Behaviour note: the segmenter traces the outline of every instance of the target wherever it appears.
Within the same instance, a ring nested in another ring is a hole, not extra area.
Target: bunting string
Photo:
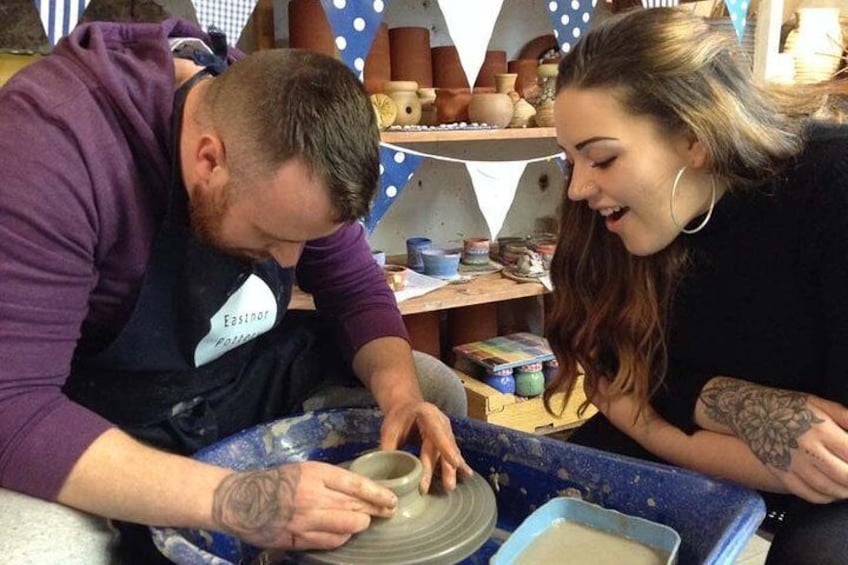
[[[440,161],[457,163],[462,164],[466,164],[472,162],[481,162],[480,160],[474,159],[464,159],[449,157],[441,155],[426,153],[414,150],[404,147],[385,142],[380,142],[381,147],[421,157]],[[517,160],[514,162],[523,162],[527,164],[539,162],[546,162],[558,159],[564,159],[564,153],[560,152],[554,154],[528,159]],[[494,163],[503,161],[501,159],[496,161],[487,161]]]

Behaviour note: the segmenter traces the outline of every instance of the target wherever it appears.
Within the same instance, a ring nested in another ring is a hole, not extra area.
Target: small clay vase
[[[433,82],[431,52],[430,47],[430,29],[423,27],[396,27],[389,30],[389,38],[391,49],[391,58],[392,80],[397,81],[416,81],[420,87],[433,87]]]
[[[536,125],[540,127],[552,127],[555,125],[554,114],[554,102],[550,101],[551,102],[546,102],[537,109],[534,118]]]
[[[431,56],[433,75],[433,83],[436,88],[462,88],[469,89],[469,84],[467,78],[461,64],[456,46],[451,45],[431,47]]]
[[[469,118],[472,122],[488,124],[500,128],[504,128],[510,123],[513,113],[513,105],[509,95],[502,93],[475,93],[471,99],[468,109]]]
[[[508,127],[511,128],[521,128],[528,127],[531,121],[538,111],[528,102],[522,98],[513,105],[513,115]]]
[[[333,57],[337,57],[336,47],[330,26],[320,0],[291,0],[288,4],[289,38],[289,47],[294,48],[301,48],[324,54]]]
[[[515,86],[518,75],[517,73],[499,73],[494,76],[496,92],[508,94],[510,92],[515,90]]]
[[[373,94],[383,92],[384,86],[387,81],[391,80],[391,63],[388,27],[385,23],[381,23],[376,33],[369,52],[365,62],[363,81],[366,90],[369,94]]]
[[[420,491],[419,486],[423,473],[423,467],[419,459],[410,453],[399,451],[376,451],[360,456],[351,463],[349,470],[369,478],[393,492],[398,497],[398,507],[396,513],[391,519],[384,522],[374,521],[370,527],[378,527],[391,521],[396,522],[413,518],[419,514],[424,508],[424,497]]]
[[[384,86],[384,92],[394,101],[397,108],[397,115],[394,123],[397,125],[416,125],[420,122],[422,110],[422,105],[417,93],[418,85],[415,81],[387,81]]]

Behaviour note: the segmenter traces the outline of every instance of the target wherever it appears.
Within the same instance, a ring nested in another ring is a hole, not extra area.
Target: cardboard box
[[[541,396],[527,399],[500,392],[481,381],[459,370],[456,371],[463,383],[467,396],[469,417],[517,430],[533,433],[548,433],[576,427],[598,411],[593,406],[589,405],[581,417],[576,412],[586,398],[582,386],[583,376],[579,377],[571,397],[561,416],[550,415],[546,410]],[[554,409],[561,405],[563,394],[559,392],[551,401]]]

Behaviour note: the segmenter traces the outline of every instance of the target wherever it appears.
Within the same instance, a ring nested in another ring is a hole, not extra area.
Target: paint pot
[[[528,246],[526,240],[522,240],[518,241],[510,242],[506,244],[503,252],[501,258],[504,264],[511,265],[516,264],[521,256],[528,251]]]
[[[464,244],[461,262],[467,265],[488,265],[489,261],[490,243],[487,238],[476,237],[470,238],[464,240]]]
[[[550,265],[555,252],[557,243],[556,239],[542,238],[535,238],[530,240],[528,247],[532,250],[539,254],[543,262],[545,269],[550,269]]]
[[[391,289],[396,292],[405,288],[408,270],[404,267],[399,265],[393,265],[389,264],[383,266],[383,271],[386,282]]]
[[[424,267],[424,274],[431,276],[446,279],[458,278],[458,271],[461,253],[455,249],[449,249],[430,248],[421,250]]]
[[[544,393],[545,383],[542,367],[542,363],[531,363],[514,368],[514,375],[516,386],[516,394],[525,397],[534,397]]]
[[[516,384],[513,375],[513,370],[510,368],[494,371],[487,369],[484,382],[488,385],[502,393],[509,394],[514,394],[516,390]]]
[[[372,250],[371,252],[372,256],[377,264],[382,267],[386,265],[386,255],[384,251],[380,250]]]
[[[497,237],[497,257],[501,262],[505,262],[504,255],[508,244],[514,244],[521,243],[526,244],[526,239],[522,237],[514,236],[506,236],[502,237]]]
[[[557,359],[547,361],[543,362],[543,372],[545,387],[547,388],[550,384],[554,380],[559,376],[559,365]]]
[[[407,256],[407,267],[408,267],[418,272],[424,272],[424,265],[423,258],[421,254],[422,250],[428,249],[432,246],[432,242],[429,238],[423,237],[413,237],[406,240]]]

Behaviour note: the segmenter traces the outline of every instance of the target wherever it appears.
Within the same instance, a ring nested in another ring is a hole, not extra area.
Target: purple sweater
[[[173,64],[167,42],[167,36],[204,36],[185,22],[170,20],[161,24],[96,24],[79,26],[49,57],[22,70],[0,90],[0,328],[0,482],[2,486],[47,499],[55,498],[70,470],[85,449],[112,424],[62,395],[75,348],[97,349],[115,336],[129,317],[144,274],[170,174],[171,119],[175,84]],[[313,293],[318,307],[341,321],[346,333],[348,358],[365,343],[382,336],[407,336],[396,303],[371,255],[361,225],[349,224],[330,237],[308,243],[296,270],[301,287]]]

